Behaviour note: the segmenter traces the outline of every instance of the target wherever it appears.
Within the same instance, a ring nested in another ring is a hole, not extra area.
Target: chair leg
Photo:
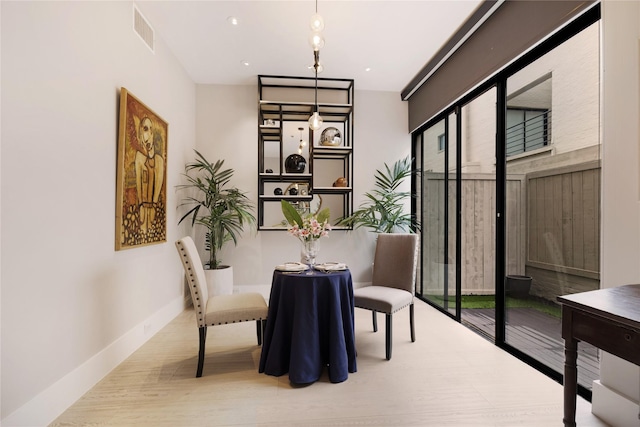
[[[409,308],[410,308],[410,321],[411,341],[414,342],[415,342],[415,331],[414,312],[414,304],[412,303]]]
[[[373,332],[377,332],[378,331],[377,318],[377,312],[373,310],[372,311],[372,318],[373,328]]]
[[[257,320],[256,322],[256,326],[257,340],[258,345],[261,345],[262,343],[262,331],[263,333],[262,326],[262,322],[261,320]]]
[[[385,341],[386,359],[389,360],[391,359],[392,351],[392,314],[386,314],[386,339]]]
[[[203,367],[205,352],[206,334],[207,330],[206,326],[199,328],[199,347],[198,364],[196,377],[201,377],[202,375]]]

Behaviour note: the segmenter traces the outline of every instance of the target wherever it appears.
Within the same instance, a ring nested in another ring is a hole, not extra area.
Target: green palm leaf
[[[190,195],[185,197],[177,207],[187,207],[187,212],[179,219],[178,224],[182,223],[185,219],[190,219],[191,225],[201,225],[207,229],[205,236],[205,248],[209,253],[209,261],[207,265],[211,268],[217,268],[222,264],[218,255],[225,243],[232,241],[237,245],[239,236],[247,225],[254,226],[256,222],[253,205],[251,201],[245,194],[235,187],[227,188],[234,174],[233,169],[223,169],[224,160],[219,160],[214,163],[209,162],[200,152],[194,149],[196,156],[195,161],[187,164],[183,175],[187,183],[177,186],[177,190],[187,190],[195,192],[196,196]]]
[[[337,224],[353,227],[355,229],[362,227],[368,228],[372,231],[378,233],[407,232],[420,229],[420,226],[410,214],[404,212],[404,202],[412,196],[410,192],[398,191],[398,189],[405,179],[414,173],[411,168],[412,159],[408,157],[395,162],[391,169],[385,162],[383,170],[376,170],[374,177],[376,188],[370,192],[365,193],[364,196],[367,200],[360,205],[358,209],[351,214],[340,219]]]

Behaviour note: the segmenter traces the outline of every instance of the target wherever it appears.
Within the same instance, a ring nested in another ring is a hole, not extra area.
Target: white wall
[[[633,1],[607,1],[602,2],[603,58],[603,79],[602,83],[603,105],[602,206],[602,267],[601,284],[606,288],[640,282],[640,174],[639,90],[639,71],[640,3]],[[601,380],[593,385],[593,412],[612,425],[638,425],[639,379],[639,368],[610,355],[604,354],[601,363]]]
[[[257,202],[257,105],[258,99],[256,78],[256,86],[197,85],[197,117],[196,148],[211,161],[224,158],[226,166],[235,170],[233,184],[246,192],[253,201]],[[401,100],[398,93],[362,91],[356,91],[354,97],[354,207],[364,201],[363,193],[374,188],[374,170],[383,168],[385,162],[390,165],[410,154],[410,137],[407,133],[407,104]],[[274,266],[288,260],[297,260],[300,256],[300,242],[283,231],[247,232],[236,248],[231,243],[223,248],[223,261],[234,266],[234,286],[270,286]],[[371,265],[373,253],[373,234],[362,229],[351,232],[332,231],[329,237],[322,239],[318,261],[344,261],[349,265],[355,282],[367,282],[371,280]],[[197,230],[196,240],[203,256],[203,230]],[[410,188],[408,179],[405,188]]]
[[[176,208],[180,195],[173,190],[182,180],[183,165],[192,159],[195,146],[211,159],[225,158],[225,165],[236,170],[235,183],[257,201],[257,87],[195,86],[160,39],[156,39],[156,54],[152,54],[132,30],[132,6],[131,2],[1,2],[2,76],[2,148],[1,275],[2,425],[46,425],[185,307],[182,271],[172,241],[192,231],[186,225],[178,229]],[[118,97],[120,87],[125,87],[168,122],[168,243],[114,252],[114,238],[116,151],[118,131]],[[373,172],[386,162],[391,164],[410,153],[410,138],[406,131],[407,106],[396,92],[356,92],[354,189],[356,206],[362,201],[362,193],[373,189]],[[238,247],[226,246],[222,260],[240,268],[235,269],[235,285],[269,287],[274,264],[299,257],[299,243],[284,232],[247,232]],[[322,242],[321,258],[349,262],[356,283],[369,281],[374,235],[363,230],[355,232],[334,232]]]
[[[2,421],[4,425],[46,425],[99,379],[185,307],[182,271],[173,242],[185,231],[176,229],[175,188],[185,161],[195,143],[195,86],[159,38],[153,55],[132,30],[132,2],[1,2],[2,153],[1,274]],[[116,151],[118,132],[118,94],[123,85],[169,123],[167,187],[168,243],[114,252]]]

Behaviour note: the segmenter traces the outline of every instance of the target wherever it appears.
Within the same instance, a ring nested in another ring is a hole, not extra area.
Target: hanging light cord
[[[319,57],[319,51],[314,51],[314,60],[315,80],[315,111],[318,112],[318,101],[317,97],[318,87],[318,77]]]
[[[322,18],[318,14],[318,0],[315,0],[315,6],[316,14],[312,17],[311,26],[312,30],[314,30],[311,35],[310,41],[314,51],[314,77],[315,75],[314,84],[314,112],[309,119],[309,128],[315,131],[321,127],[323,120],[319,113],[318,96],[318,73],[320,70],[319,55],[319,51],[324,45],[324,40],[322,36],[319,32],[324,28],[324,23]]]

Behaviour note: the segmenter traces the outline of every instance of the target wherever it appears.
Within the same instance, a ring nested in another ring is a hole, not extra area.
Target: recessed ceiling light
[[[246,60],[242,60],[241,63],[243,65],[248,67],[249,65],[250,67],[250,62]]]
[[[227,23],[228,21],[231,25],[236,26],[240,23],[239,22],[237,18],[233,16],[229,16],[227,19]]]
[[[372,68],[368,67],[366,68],[365,69],[366,73],[367,72],[371,71],[371,69]]]

